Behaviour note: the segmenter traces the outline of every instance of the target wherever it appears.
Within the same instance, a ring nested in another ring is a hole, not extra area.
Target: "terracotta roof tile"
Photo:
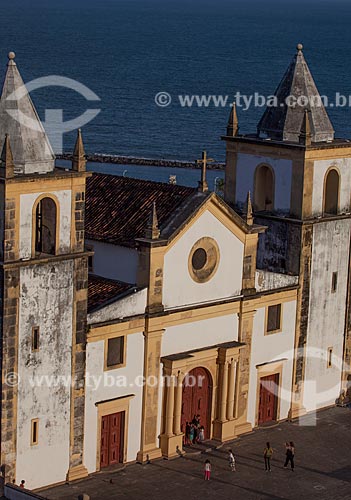
[[[93,274],[89,274],[88,285],[88,312],[91,312],[112,300],[114,298],[126,293],[129,289],[131,291],[135,289],[134,285],[122,282],[115,280],[109,279]]]
[[[183,202],[197,193],[197,189],[193,188],[111,175],[94,173],[87,181],[86,202],[86,220],[85,224],[86,238],[126,246],[134,246],[134,239],[144,237],[144,233],[153,203],[156,202],[157,215],[160,229],[164,225],[171,215]]]

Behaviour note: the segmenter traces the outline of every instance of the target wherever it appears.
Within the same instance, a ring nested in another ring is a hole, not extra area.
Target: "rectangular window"
[[[40,330],[38,326],[34,326],[36,327],[32,327],[32,352],[39,351],[39,336]]]
[[[328,355],[327,364],[328,368],[332,367],[332,365],[333,359],[332,361],[333,353],[333,348],[331,347],[329,348],[328,349]]]
[[[332,277],[332,293],[335,293],[337,289],[337,280],[338,274],[337,272],[333,272]]]
[[[39,419],[33,419],[31,422],[31,445],[36,445],[38,444],[39,434]]]
[[[113,338],[107,340],[106,368],[116,367],[124,364],[124,359],[125,353],[124,355],[125,340],[123,336],[119,337]]]
[[[94,255],[89,255],[88,258],[88,270],[89,272],[93,272],[94,268]],[[86,250],[90,252],[93,252],[93,246],[91,245],[86,245]]]
[[[267,316],[267,330],[266,328],[267,333],[273,333],[281,330],[281,304],[275,304],[277,305],[270,306],[268,307]]]

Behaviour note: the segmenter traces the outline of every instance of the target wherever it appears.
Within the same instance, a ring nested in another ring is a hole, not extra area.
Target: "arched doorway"
[[[254,193],[254,204],[255,210],[260,211],[272,211],[274,207],[274,187],[275,189],[274,175],[272,170],[269,166],[265,165],[261,165],[257,167],[255,174]]]
[[[209,439],[211,436],[211,415],[212,393],[212,378],[209,372],[205,368],[197,367],[189,372],[185,378],[183,383],[182,404],[181,426],[182,432],[185,432],[186,422],[192,422],[194,415],[200,415],[200,424],[204,426],[205,432],[205,439]]]
[[[324,207],[324,213],[329,214],[337,215],[338,211],[339,193],[339,174],[335,169],[331,169],[328,173],[326,177],[325,184]]]

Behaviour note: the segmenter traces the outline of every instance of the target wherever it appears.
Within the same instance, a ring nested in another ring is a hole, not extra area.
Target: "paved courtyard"
[[[259,429],[221,448],[201,453],[195,451],[173,461],[159,460],[147,465],[130,464],[123,470],[96,474],[85,480],[68,485],[58,486],[40,494],[52,500],[77,500],[78,494],[85,493],[90,495],[91,500],[143,500],[147,499],[160,500],[227,499],[244,500],[314,500],[351,500],[351,411],[345,408],[334,408],[317,413],[316,426],[302,426],[295,422],[291,423],[285,422],[270,428]],[[284,444],[285,440],[294,440],[296,447],[296,468],[294,473],[282,468],[285,456]],[[265,473],[262,456],[264,446],[268,439],[274,449],[272,473]],[[230,472],[227,460],[227,450],[231,446],[237,459],[237,472]],[[208,457],[212,464],[212,477],[208,483],[203,480],[203,463]],[[313,423],[310,416],[301,419],[304,424]]]

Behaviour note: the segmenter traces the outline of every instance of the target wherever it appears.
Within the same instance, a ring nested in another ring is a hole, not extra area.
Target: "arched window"
[[[273,172],[271,168],[265,165],[262,165],[257,167],[255,174],[254,202],[255,210],[260,211],[272,211],[274,207],[274,192],[275,188],[274,184],[274,176]]]
[[[56,251],[56,225],[57,209],[56,204],[53,199],[48,197],[40,200],[36,208],[35,217],[35,252],[55,255]]]
[[[339,191],[339,180],[340,182],[338,171],[332,168],[327,174],[325,181],[324,206],[324,213],[329,214],[337,215],[338,211]]]

